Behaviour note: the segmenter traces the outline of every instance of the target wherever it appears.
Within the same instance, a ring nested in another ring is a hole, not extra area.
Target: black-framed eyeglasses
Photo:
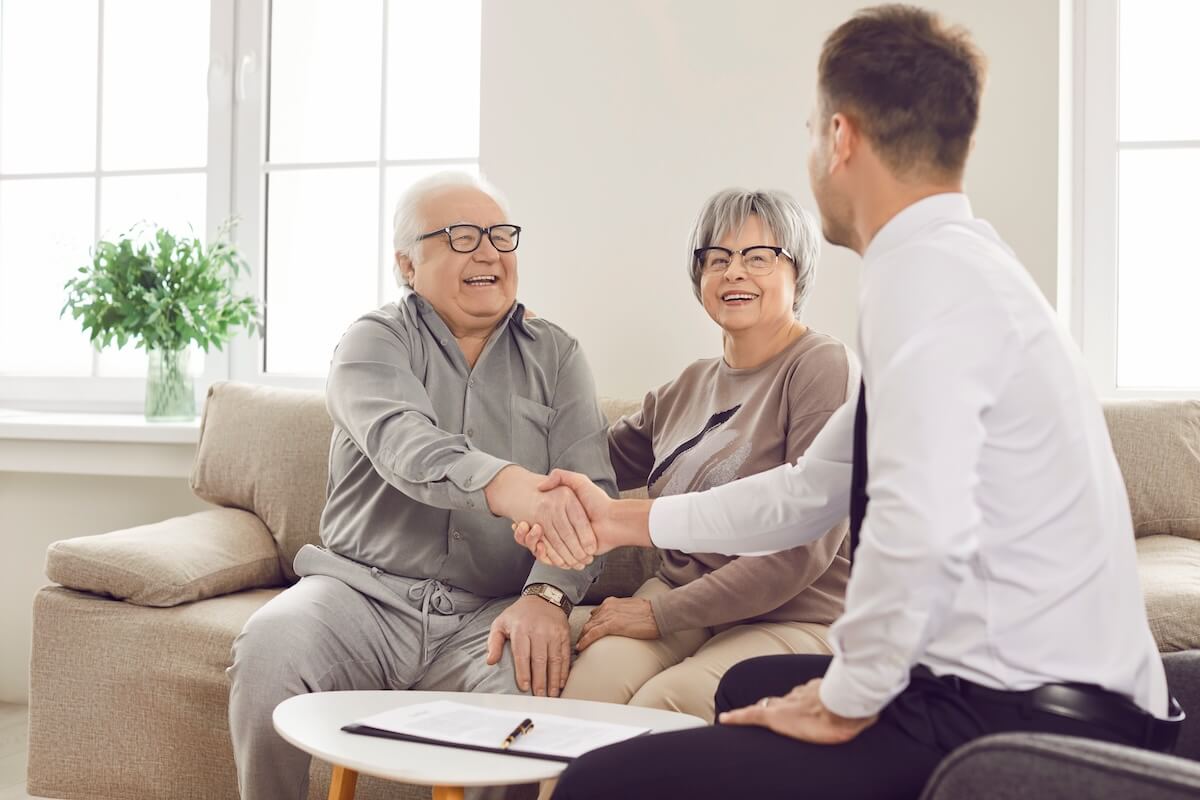
[[[776,267],[780,254],[795,263],[793,255],[785,248],[776,246],[756,245],[737,251],[722,247],[708,247],[696,249],[694,253],[697,263],[705,272],[722,273],[729,268],[735,255],[740,255],[745,269],[752,274],[760,276],[770,274]]]
[[[452,250],[461,253],[470,253],[477,250],[486,234],[497,251],[504,253],[516,251],[519,241],[519,237],[522,227],[509,224],[499,224],[484,228],[473,224],[463,223],[453,225],[420,235],[416,240],[419,241],[445,234]]]

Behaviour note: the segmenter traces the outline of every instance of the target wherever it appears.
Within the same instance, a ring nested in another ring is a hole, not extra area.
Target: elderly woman
[[[859,377],[844,344],[803,324],[798,318],[814,278],[820,235],[812,216],[784,192],[725,190],[704,204],[692,233],[688,269],[695,294],[722,333],[722,356],[694,362],[676,379],[647,394],[639,411],[617,422],[608,433],[609,449],[619,488],[647,487],[651,497],[703,490],[798,459],[835,409],[844,403]],[[813,544],[769,555],[736,557],[663,551],[661,569],[630,598],[609,598],[592,613],[578,640],[579,657],[568,678],[563,696],[678,710],[712,721],[714,692],[724,672],[742,659],[769,654],[830,653],[826,631],[842,610],[849,569],[844,544],[846,529],[842,523]]]

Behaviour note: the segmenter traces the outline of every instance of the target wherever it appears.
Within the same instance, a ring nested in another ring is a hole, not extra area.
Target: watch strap
[[[522,596],[536,596],[545,601],[560,608],[568,617],[575,606],[565,592],[557,587],[544,583],[534,583],[525,587],[522,592]],[[560,600],[552,599],[546,590],[551,590],[561,596]]]

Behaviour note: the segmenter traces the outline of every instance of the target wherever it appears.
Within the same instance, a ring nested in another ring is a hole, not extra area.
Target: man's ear
[[[849,160],[857,144],[858,138],[858,132],[853,120],[840,111],[831,115],[829,133],[832,150],[829,161],[829,170],[830,174],[839,166],[844,166]]]
[[[407,255],[400,251],[395,251],[395,260],[398,271],[408,285],[412,286],[415,276],[415,269],[411,258]]]

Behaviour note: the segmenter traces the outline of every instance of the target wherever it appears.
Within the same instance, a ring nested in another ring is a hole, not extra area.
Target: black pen
[[[531,719],[527,718],[516,728],[511,732],[501,745],[501,749],[506,750],[512,745],[517,738],[533,729],[534,725]]]

